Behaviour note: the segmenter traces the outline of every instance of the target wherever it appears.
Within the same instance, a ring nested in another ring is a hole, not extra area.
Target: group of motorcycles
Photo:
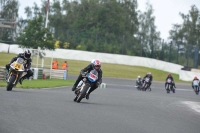
[[[145,91],[147,90],[151,91],[150,84],[148,76],[142,83],[142,81],[138,82],[138,86],[137,84],[136,88],[141,91]],[[175,89],[173,83],[174,82],[170,79],[167,79],[165,88],[167,93],[170,93],[170,91],[174,93],[175,93]],[[200,84],[200,82],[198,80],[194,80],[192,84],[193,84],[193,89],[196,95],[198,95],[200,90],[199,88]]]
[[[150,80],[147,76],[143,81],[138,82],[138,86],[137,84],[136,88],[141,91],[146,91],[147,90],[151,91],[150,82]],[[174,93],[175,93],[175,89],[173,83],[174,82],[170,79],[167,79],[166,86],[165,88],[167,93],[170,93],[170,91]]]
[[[17,85],[18,82],[22,75],[25,70],[24,67],[24,63],[25,65],[24,59],[20,58],[17,59],[17,60],[13,62],[10,66],[10,68],[9,72],[6,77],[7,87],[7,91],[12,91],[12,88]],[[97,81],[98,79],[98,72],[95,70],[93,70],[88,73],[86,73],[82,81],[80,82],[75,91],[76,97],[75,95],[74,101],[79,103],[83,98],[85,98],[91,87],[91,84]],[[151,91],[150,83],[150,79],[147,77],[142,81],[138,83],[137,89],[141,91]],[[174,94],[175,93],[175,89],[171,80],[172,79],[168,79],[167,81],[166,88],[166,92],[169,93],[170,93],[171,90]],[[197,95],[199,94],[199,82],[196,80],[193,81],[194,90]]]
[[[146,91],[147,90],[151,91],[150,84],[150,78],[148,77],[146,77],[143,82],[141,81],[139,81],[137,86],[136,86],[138,90],[142,91]]]

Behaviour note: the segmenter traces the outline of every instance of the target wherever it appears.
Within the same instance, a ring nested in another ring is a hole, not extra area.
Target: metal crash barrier
[[[29,80],[42,79],[62,79],[66,80],[67,78],[67,70],[50,69],[35,68],[30,69],[33,71],[33,76],[29,78]],[[5,67],[0,67],[0,81],[4,81],[5,79],[5,77],[7,73],[7,71]],[[23,76],[25,74],[24,72]]]
[[[62,79],[66,80],[67,78],[67,70],[52,69],[43,69],[43,73],[45,76],[50,78],[51,79]]]
[[[107,87],[106,83],[101,83],[99,86],[99,88],[106,88]]]
[[[6,68],[4,67],[0,67],[0,79],[1,81],[5,80],[6,70]]]
[[[66,70],[52,69],[47,69],[43,68],[45,69],[39,68],[34,68],[32,69],[33,73],[33,79],[62,79],[66,80],[67,78],[67,72]]]

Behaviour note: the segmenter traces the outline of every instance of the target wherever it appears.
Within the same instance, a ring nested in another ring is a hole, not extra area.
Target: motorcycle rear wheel
[[[195,88],[195,92],[197,96],[199,93],[199,89],[196,85]]]

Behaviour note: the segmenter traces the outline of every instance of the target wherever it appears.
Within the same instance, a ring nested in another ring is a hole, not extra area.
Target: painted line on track
[[[188,107],[197,112],[200,113],[200,102],[186,101],[182,101],[181,103],[188,106]]]

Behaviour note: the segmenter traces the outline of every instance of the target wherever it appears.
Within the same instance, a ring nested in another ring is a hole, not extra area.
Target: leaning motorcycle
[[[167,93],[170,93],[171,90],[174,94],[175,93],[175,89],[174,89],[172,80],[171,79],[167,79],[166,89]]]
[[[142,81],[138,81],[140,82],[136,81],[137,82],[138,82],[136,86],[134,86],[138,89],[137,90],[141,91],[142,89]]]
[[[17,60],[10,64],[10,67],[8,75],[6,77],[7,87],[7,91],[12,91],[13,87],[14,87],[16,86],[24,71],[25,71],[24,66],[24,59],[20,58],[17,58]]]
[[[194,91],[196,94],[197,96],[199,93],[199,81],[195,80],[193,82]]]
[[[142,87],[143,92],[144,91],[148,90],[151,91],[150,84],[150,78],[148,77],[146,77],[144,81]]]
[[[77,87],[75,91],[76,97],[75,95],[74,101],[79,103],[83,98],[85,98],[89,91],[91,87],[92,83],[96,82],[98,79],[98,72],[96,70],[92,70],[92,71],[89,72],[91,73],[87,73],[86,76],[82,76],[84,77]]]

